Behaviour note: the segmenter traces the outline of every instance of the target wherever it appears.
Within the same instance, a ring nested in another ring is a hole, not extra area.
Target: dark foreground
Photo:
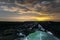
[[[50,22],[0,22],[0,40],[15,40],[13,39],[21,38],[30,34],[31,33],[35,32],[36,30],[40,30],[38,26],[39,23],[45,30],[45,31],[49,31],[53,33],[56,37],[60,38],[60,22],[54,22],[48,21]],[[23,33],[22,34],[22,35],[19,34]]]

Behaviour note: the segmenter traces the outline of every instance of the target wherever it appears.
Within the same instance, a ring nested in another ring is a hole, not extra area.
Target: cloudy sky
[[[53,1],[48,1],[36,2],[35,4],[31,3],[28,2],[28,3],[21,4],[15,3],[15,5],[13,4],[1,3],[0,1],[0,21],[60,21],[60,4],[59,0],[57,1],[55,1],[51,2]]]

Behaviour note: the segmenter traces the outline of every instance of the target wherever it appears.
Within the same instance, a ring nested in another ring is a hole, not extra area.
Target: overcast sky
[[[48,1],[42,1],[41,3],[38,2],[38,3],[35,4],[34,6],[33,4],[28,4],[28,3],[27,4],[18,4],[16,3],[16,5],[10,4],[9,5],[4,5],[0,3],[0,21],[60,21],[60,4],[59,4],[60,2],[59,3],[56,3],[56,4],[54,3],[54,7],[52,7],[53,6],[52,3]],[[16,5],[18,5],[16,6]]]

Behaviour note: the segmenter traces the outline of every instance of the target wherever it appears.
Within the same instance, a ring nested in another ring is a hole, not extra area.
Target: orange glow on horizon
[[[37,21],[49,21],[53,20],[53,17],[45,16],[47,17],[36,17],[32,18],[35,19]]]

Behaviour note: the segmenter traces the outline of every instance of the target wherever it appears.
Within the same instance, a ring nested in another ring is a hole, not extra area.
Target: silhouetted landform
[[[20,38],[28,35],[31,33],[36,32],[34,31],[39,30],[38,24],[39,24],[47,31],[49,31],[53,33],[56,37],[60,38],[60,32],[59,34],[60,30],[60,22],[50,22],[52,21],[44,22],[40,22],[35,21],[31,22],[0,22],[0,40],[13,40],[20,37]],[[25,34],[23,35],[19,35],[19,33]]]

